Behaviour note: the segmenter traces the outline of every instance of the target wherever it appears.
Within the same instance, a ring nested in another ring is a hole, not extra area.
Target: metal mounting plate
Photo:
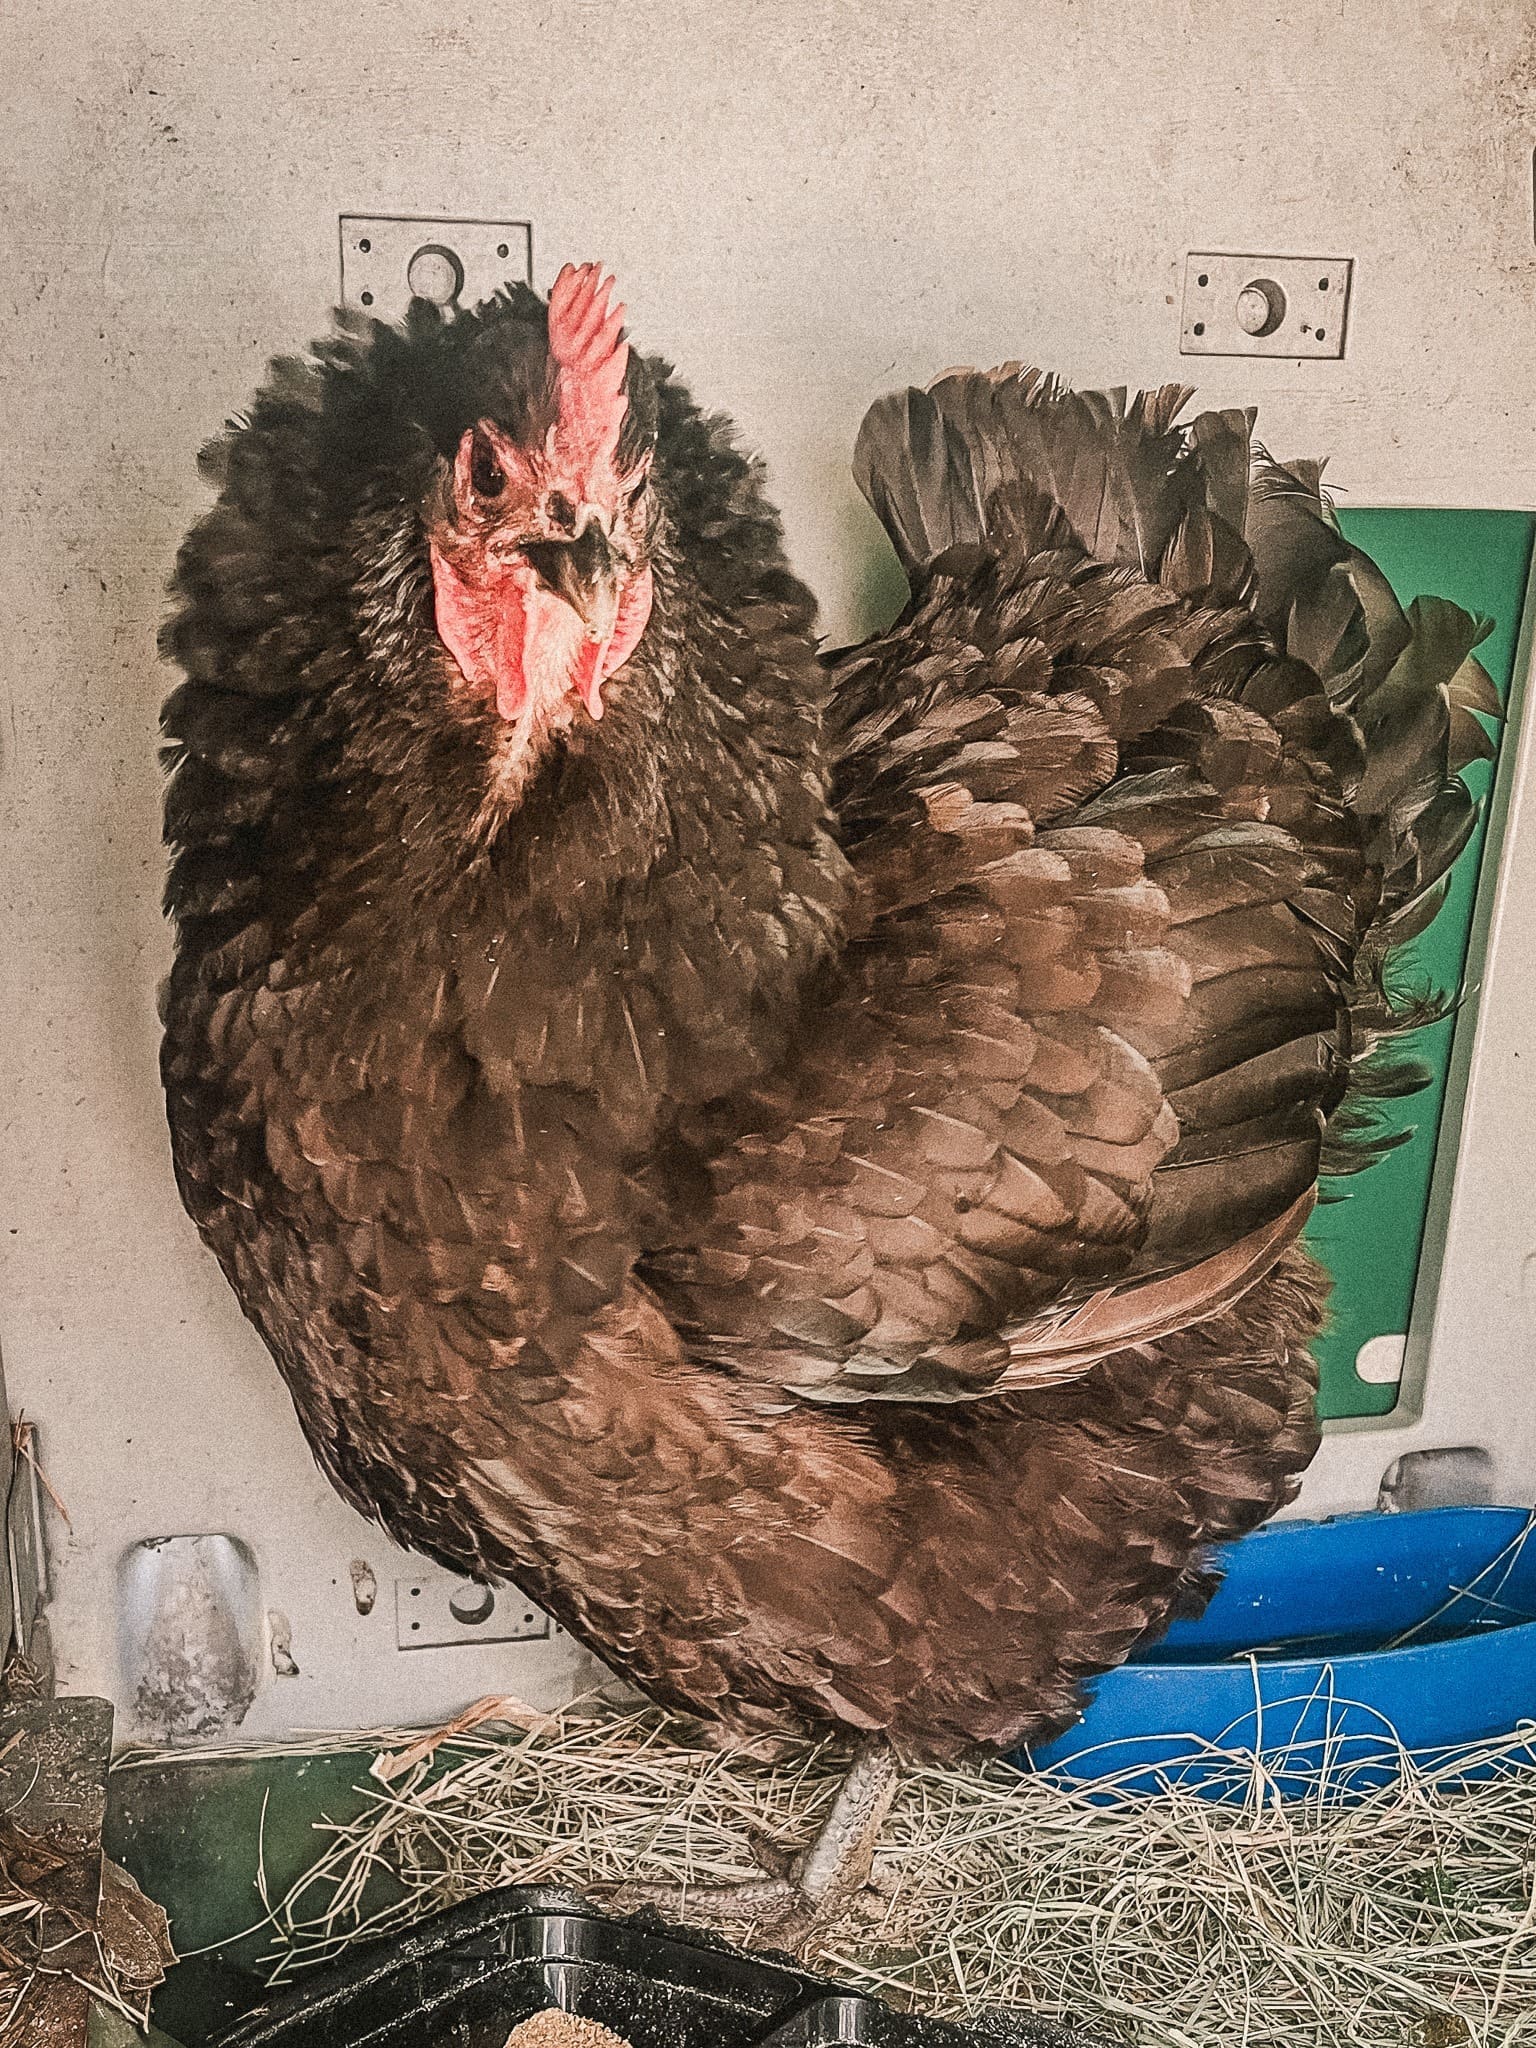
[[[1193,252],[1186,257],[1180,349],[1181,354],[1277,356],[1295,359],[1340,357],[1344,353],[1353,259]],[[1271,323],[1264,331],[1248,331],[1240,322],[1239,303],[1246,293],[1261,293],[1272,304]]]
[[[527,221],[460,221],[428,218],[344,215],[340,217],[341,296],[344,305],[392,323],[402,319],[414,294],[411,272],[414,258],[422,257],[424,272],[442,278],[446,289],[457,273],[458,288],[444,304],[470,309],[510,282],[532,283],[532,228]]]
[[[397,1648],[405,1651],[472,1643],[548,1640],[557,1632],[549,1616],[515,1587],[490,1588],[446,1574],[425,1573],[395,1582]]]

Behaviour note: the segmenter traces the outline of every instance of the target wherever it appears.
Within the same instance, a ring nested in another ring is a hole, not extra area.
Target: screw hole
[[[1195,322],[1193,329],[1194,335],[1198,337],[1203,335],[1205,331],[1205,322]]]
[[[444,309],[455,307],[464,282],[463,267],[454,250],[442,244],[425,244],[413,254],[407,266],[406,282],[413,298],[424,299]]]
[[[374,302],[374,295],[368,291],[364,291],[361,295],[361,303],[366,306],[371,306]]]
[[[508,257],[509,253],[509,245],[503,242],[498,244],[496,252],[498,257],[504,259]]]
[[[371,240],[367,237],[360,239],[357,246],[360,252],[367,253],[371,251]]]
[[[1197,276],[1197,283],[1199,287],[1203,288],[1207,286],[1209,282],[1208,274],[1202,273]]]
[[[1326,276],[1319,279],[1318,284],[1319,291],[1325,292],[1329,290],[1330,286],[1330,280]]]
[[[410,1625],[412,1631],[419,1631],[422,1625],[419,1621],[413,1621]]]
[[[1319,341],[1323,341],[1326,337],[1326,330],[1322,327],[1318,327],[1315,331],[1315,338]]]
[[[419,1585],[413,1585],[410,1590],[411,1597],[418,1598],[421,1596],[421,1589]]]
[[[1282,287],[1273,279],[1259,277],[1251,280],[1237,296],[1234,310],[1237,324],[1244,334],[1256,338],[1269,336],[1278,330],[1286,316],[1286,299]]]
[[[450,1613],[460,1624],[469,1626],[482,1624],[490,1618],[495,1606],[495,1594],[491,1587],[471,1582],[450,1593],[448,1604]]]

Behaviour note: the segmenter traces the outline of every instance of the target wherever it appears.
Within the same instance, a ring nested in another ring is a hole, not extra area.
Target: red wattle
[[[573,669],[571,682],[593,722],[600,720],[603,714],[602,685],[608,670],[604,663],[608,645],[587,639],[583,641]]]
[[[433,543],[431,549],[436,624],[440,639],[468,684],[494,699],[499,716],[512,723],[524,713],[531,690],[552,701],[567,691],[575,693],[594,722],[603,717],[603,683],[631,656],[649,621],[654,596],[649,568],[624,586],[610,639],[596,643],[583,635],[577,616],[564,599],[536,584],[530,569],[479,564],[467,575]]]
[[[653,605],[653,582],[651,570],[647,567],[623,588],[613,630],[604,657],[601,672],[603,680],[613,674],[632,654],[646,628]]]

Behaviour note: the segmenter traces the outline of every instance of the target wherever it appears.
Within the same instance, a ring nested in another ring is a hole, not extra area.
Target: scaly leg
[[[877,1738],[862,1746],[838,1792],[829,1815],[812,1843],[789,1863],[786,1874],[724,1886],[625,1884],[610,1900],[621,1911],[648,1905],[670,1918],[735,1929],[749,1926],[791,1946],[803,1940],[813,1927],[842,1913],[869,1882],[876,1845],[899,1783],[899,1766],[887,1742]]]

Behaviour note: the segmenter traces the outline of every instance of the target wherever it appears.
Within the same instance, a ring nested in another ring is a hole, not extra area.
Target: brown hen
[[[515,1581],[651,1697],[739,1731],[841,1729],[934,1757],[1044,1739],[1078,1714],[1082,1686],[1202,1595],[1207,1550],[1288,1501],[1311,1453],[1320,1271],[1300,1244],[1330,1118],[1394,1015],[1380,973],[1388,948],[1427,921],[1473,812],[1456,770],[1476,745],[1478,622],[1432,601],[1405,618],[1376,569],[1338,534],[1311,469],[1253,455],[1246,413],[1178,418],[1186,393],[1075,395],[1032,372],[964,373],[876,405],[859,439],[858,474],[908,568],[913,602],[887,632],[823,665],[756,469],[659,364],[631,356],[595,271],[461,315],[351,329],[273,376],[210,460],[220,499],[185,544],[168,646],[187,676],[166,707],[175,958],[162,1060],[182,1196],[284,1374],[315,1455],[357,1509],[455,1571]],[[889,1773],[870,1761],[842,1841],[867,1844]]]

